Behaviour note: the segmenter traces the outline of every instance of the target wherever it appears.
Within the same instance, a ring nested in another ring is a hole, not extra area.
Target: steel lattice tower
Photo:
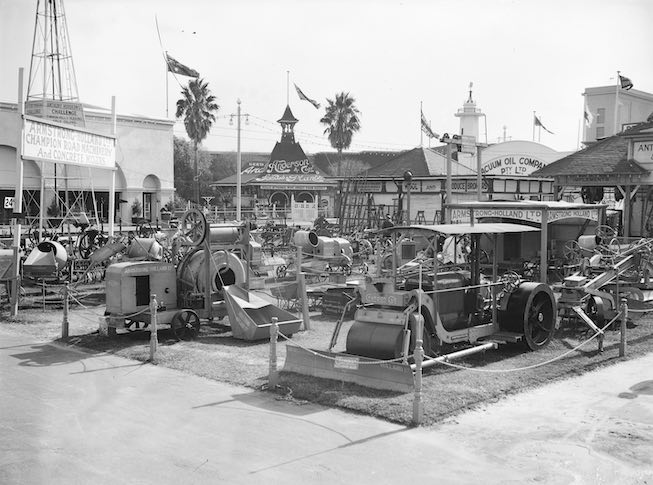
[[[30,64],[27,101],[42,100],[73,101],[79,100],[72,54],[67,29],[63,0],[37,0],[37,4],[32,53]]]

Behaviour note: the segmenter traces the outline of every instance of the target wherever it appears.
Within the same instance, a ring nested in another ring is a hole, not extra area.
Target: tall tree
[[[184,125],[189,138],[193,141],[194,157],[194,172],[195,200],[199,205],[200,203],[198,161],[198,148],[202,141],[206,138],[215,119],[215,114],[219,111],[219,106],[216,102],[215,96],[212,95],[207,83],[203,79],[197,78],[189,81],[188,86],[183,87],[181,94],[182,98],[177,101],[176,118],[180,118],[183,116]]]
[[[328,138],[332,147],[338,151],[339,160],[339,164],[337,168],[337,175],[340,175],[340,165],[342,165],[342,151],[350,147],[354,133],[360,130],[359,110],[355,107],[355,99],[348,93],[342,92],[336,94],[335,100],[327,99],[327,104],[324,117],[319,121],[326,126],[324,134],[328,134]]]

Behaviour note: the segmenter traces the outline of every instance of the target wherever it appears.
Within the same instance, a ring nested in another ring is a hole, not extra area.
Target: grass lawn
[[[588,338],[586,327],[579,325],[565,325],[559,329],[553,342],[545,349],[529,353],[519,344],[504,345],[497,350],[470,357],[456,363],[471,369],[460,369],[439,365],[426,370],[423,381],[424,425],[431,425],[471,408],[498,400],[508,395],[618,362],[619,329],[607,331],[602,354],[598,352],[596,339],[562,359],[540,367],[512,371],[547,361],[563,354]],[[264,387],[267,382],[269,347],[267,342],[250,342],[234,339],[226,320],[204,323],[198,338],[193,341],[177,342],[165,324],[159,332],[159,345],[155,364],[221,381],[257,389]],[[104,311],[104,306],[70,307],[70,337],[61,340],[62,309],[50,304],[46,310],[36,308],[21,310],[17,318],[10,318],[7,308],[0,310],[0,328],[29,335],[41,340],[53,340],[61,344],[76,346],[90,352],[108,353],[142,361],[149,360],[149,331],[122,332],[112,339],[97,334],[98,318]],[[298,404],[308,401],[341,408],[404,424],[411,423],[413,395],[374,390],[351,384],[318,379],[282,372],[278,392],[283,399],[295,400]],[[297,333],[292,338],[293,344],[326,351],[336,320],[312,313],[311,330]],[[628,324],[628,359],[650,352],[653,345],[653,318],[646,317]],[[343,326],[336,350],[342,350],[350,322]],[[285,357],[285,341],[278,342],[278,360],[281,368]]]

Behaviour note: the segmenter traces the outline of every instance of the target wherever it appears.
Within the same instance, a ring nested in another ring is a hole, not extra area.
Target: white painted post
[[[417,425],[421,424],[423,416],[422,387],[422,378],[423,348],[423,335],[424,321],[423,317],[419,312],[415,316],[415,335],[416,343],[414,351],[415,370],[414,381],[415,388],[413,406],[413,424]]]
[[[151,318],[150,325],[151,329],[150,344],[150,361],[154,362],[155,355],[157,350],[158,341],[157,328],[157,308],[156,295],[151,293],[150,304],[150,314]]]
[[[269,380],[268,385],[269,389],[274,389],[278,384],[279,378],[277,364],[277,350],[278,328],[278,317],[272,317],[272,320],[270,328],[270,340],[269,363]]]

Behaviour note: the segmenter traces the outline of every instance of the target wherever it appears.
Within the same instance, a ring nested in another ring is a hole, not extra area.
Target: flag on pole
[[[631,80],[625,76],[619,75],[618,78],[619,76],[620,87],[625,90],[629,90],[633,88],[633,84]]]
[[[584,109],[584,118],[586,126],[590,127],[592,123],[594,118],[586,103],[585,102]]]
[[[320,109],[320,104],[314,100],[308,98],[296,84],[294,84],[295,87],[300,100],[304,100],[310,102],[316,109]]]
[[[438,139],[441,137],[439,135],[433,132],[431,128],[422,111],[421,112],[421,129],[429,138],[433,138]]]
[[[534,125],[542,128],[546,131],[551,134],[555,134],[552,132],[543,125],[539,118],[535,115],[534,116]]]
[[[180,75],[197,78],[199,77],[199,73],[195,70],[188,67],[178,61],[168,54],[166,52],[166,56],[168,71]]]

